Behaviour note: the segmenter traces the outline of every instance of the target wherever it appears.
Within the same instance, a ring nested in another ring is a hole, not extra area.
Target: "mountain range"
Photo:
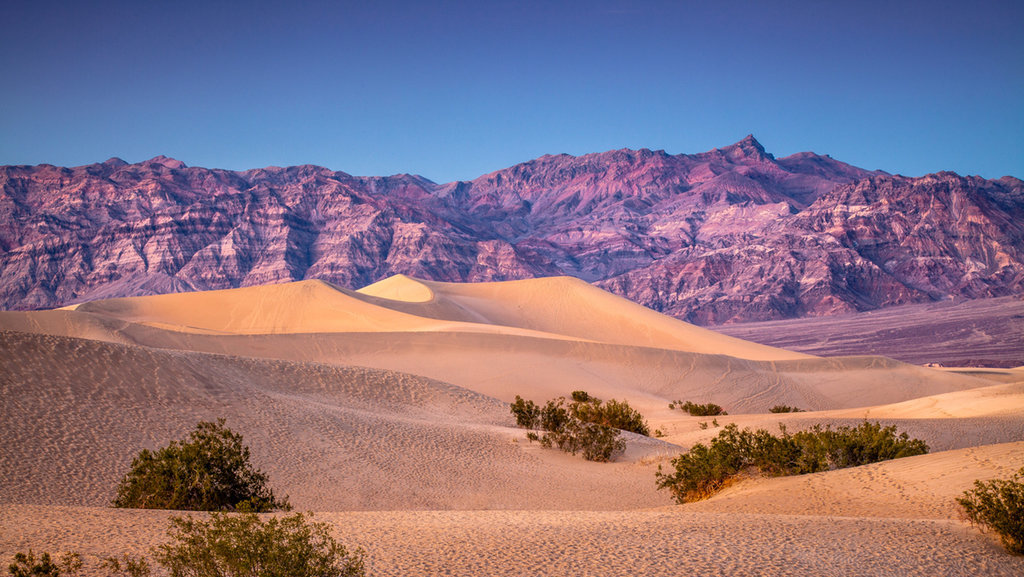
[[[619,150],[581,156],[549,155],[468,181],[438,184],[419,176],[358,177],[312,165],[234,171],[191,167],[163,155],[134,165],[115,158],[102,163],[69,168],[48,165],[0,167],[0,308],[15,310],[49,308],[101,298],[238,287],[318,278],[353,289],[396,274],[438,281],[475,282],[572,275],[661,312],[701,325],[830,315],[914,303],[1014,295],[1024,293],[1024,181],[1009,176],[994,180],[945,172],[914,178],[865,170],[810,151],[776,159],[751,135],[735,144],[698,154],[669,155],[663,151]]]

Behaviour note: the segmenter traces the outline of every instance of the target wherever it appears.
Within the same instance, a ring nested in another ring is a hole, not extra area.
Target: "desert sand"
[[[753,344],[671,319],[575,280],[562,278],[465,285],[420,281],[399,275],[354,292],[317,281],[230,290],[95,301],[53,311],[0,312],[0,557],[24,550],[81,551],[89,565],[105,555],[144,552],[164,539],[168,512],[110,509],[108,505],[134,454],[185,436],[198,420],[222,417],[251,446],[254,462],[296,507],[330,523],[344,544],[364,547],[373,575],[1021,575],[1024,560],[1002,552],[995,539],[964,522],[953,500],[976,480],[1007,476],[1024,466],[1024,369],[937,370],[877,356],[824,358]],[[855,425],[866,418],[894,425],[929,443],[929,455],[800,477],[743,479],[707,501],[679,506],[655,486],[655,470],[697,442],[708,442],[723,424],[796,430],[819,423]],[[611,463],[594,463],[528,442],[507,409],[516,394],[542,402],[581,389],[605,399],[624,399],[641,411],[661,438],[625,434],[627,451]],[[714,422],[667,408],[672,400],[719,403],[731,413]],[[809,413],[769,414],[775,404],[797,405]]]

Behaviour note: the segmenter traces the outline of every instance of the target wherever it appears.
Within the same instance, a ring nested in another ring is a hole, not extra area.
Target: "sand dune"
[[[984,385],[977,375],[934,371],[877,357],[822,359],[746,343],[660,315],[574,279],[559,278],[467,285],[419,281],[395,276],[354,293],[317,281],[220,291],[116,299],[86,303],[69,310],[34,313],[0,313],[0,328],[194,351],[397,370],[441,380],[509,402],[517,394],[541,400],[582,388],[604,398],[628,397],[643,409],[658,410],[673,399],[717,402],[735,412],[757,412],[779,403],[820,410],[879,405]]]
[[[941,452],[823,473],[770,479],[753,479],[739,482],[709,500],[685,505],[680,508],[689,511],[702,511],[797,515],[923,519],[958,519],[960,512],[955,500],[978,479],[1008,478],[1024,466],[1024,441]],[[778,499],[779,495],[786,495],[787,499]]]
[[[810,356],[743,341],[673,319],[574,279],[562,277],[495,283],[462,284],[429,282],[398,276],[354,292],[317,280],[226,290],[111,299],[65,307],[63,335],[75,337],[76,322],[90,327],[99,322],[96,317],[180,332],[225,335],[320,333],[410,332],[437,331],[520,335],[668,349],[757,360],[801,359]],[[37,313],[4,313],[0,327],[24,331],[30,322],[17,317],[31,317]],[[62,330],[55,320],[41,326],[45,331]]]
[[[743,359],[770,360],[805,358],[810,356],[740,340],[682,322],[597,288],[581,280],[570,277],[560,277],[489,283],[449,283],[431,282],[396,276],[361,289],[360,293],[387,299],[388,306],[419,315],[431,317],[445,315],[451,311],[465,311],[469,318],[486,324],[527,329],[603,343],[667,349],[707,354],[721,354]]]
[[[0,416],[5,425],[4,451],[0,452],[0,502],[105,506],[112,498],[118,481],[140,448],[154,448],[186,434],[198,420],[224,417],[252,448],[254,457],[300,509],[324,510],[501,508],[510,509],[569,508],[600,509],[634,508],[662,503],[651,482],[653,471],[629,461],[603,466],[525,443],[505,404],[477,393],[420,377],[387,371],[165,351],[60,337],[1,333],[0,345],[7,354],[0,358],[4,399]],[[669,445],[650,439],[636,439],[631,453],[641,458],[652,452],[671,452]]]
[[[1005,476],[1024,465],[1024,369],[935,370],[878,357],[817,358],[744,342],[671,319],[569,278],[460,285],[394,277],[354,292],[316,281],[244,289],[95,301],[55,311],[0,312],[0,556],[26,549],[79,549],[90,559],[126,551],[143,552],[162,539],[167,513],[105,509],[135,453],[184,436],[198,420],[223,417],[250,445],[255,461],[300,510],[318,510],[345,541],[366,547],[375,575],[633,575],[722,574],[1009,575],[1024,572],[1024,562],[1001,554],[991,539],[963,524],[952,500],[978,478]],[[785,479],[749,479],[702,503],[678,506],[655,488],[655,470],[697,442],[707,442],[727,423],[773,429],[783,422],[791,431],[818,424],[856,424],[866,418],[895,425],[930,444],[933,454],[860,468]],[[631,402],[664,437],[659,439],[627,434],[627,451],[612,464],[593,463],[527,442],[509,414],[508,403],[518,394],[541,401],[579,389]],[[674,399],[721,403],[731,413],[717,423],[667,408]],[[774,404],[794,405],[812,412],[769,415]]]

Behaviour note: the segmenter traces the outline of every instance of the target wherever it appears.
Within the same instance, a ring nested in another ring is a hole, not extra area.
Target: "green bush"
[[[626,401],[611,400],[606,403],[584,391],[572,391],[569,403],[565,397],[550,400],[542,407],[517,395],[515,402],[511,403],[510,410],[516,417],[517,425],[532,430],[526,435],[530,441],[539,441],[544,448],[555,446],[573,454],[582,453],[585,459],[595,461],[607,461],[625,449],[625,443],[619,438],[621,429],[649,436],[649,427],[640,413],[628,405]],[[544,434],[538,435],[533,430],[543,430]]]
[[[769,409],[769,413],[786,413],[805,412],[804,410],[796,407],[785,405],[776,405]]]
[[[515,402],[511,404],[511,411],[516,418],[517,426],[530,429],[535,429],[539,426],[541,410],[533,401],[527,401],[517,394]]]
[[[190,434],[188,441],[175,441],[155,452],[143,449],[133,461],[130,470],[119,483],[113,507],[189,510],[232,510],[261,512],[276,509],[291,509],[286,497],[278,500],[267,486],[267,476],[251,466],[249,449],[242,442],[242,437],[224,426],[224,418],[214,422],[200,422]]]
[[[775,476],[803,474],[862,465],[879,461],[927,453],[928,447],[923,441],[909,438],[906,433],[896,434],[897,429],[866,421],[857,427],[852,428],[844,426],[834,428],[817,426],[791,435],[780,425],[781,436],[776,436],[762,429],[753,432],[749,429],[739,430],[735,424],[728,425],[706,446],[700,443],[671,461],[675,472],[664,474],[660,466],[656,474],[658,489],[668,489],[678,504],[704,499],[721,489],[746,468],[756,468],[762,475]]]
[[[301,513],[262,521],[254,512],[237,515],[213,512],[206,521],[186,517],[170,519],[172,524],[168,532],[172,542],[158,546],[155,556],[158,562],[166,568],[172,577],[352,577],[366,575],[362,550],[349,552],[331,536],[329,527],[323,523],[314,523]]]
[[[679,409],[693,416],[712,416],[727,415],[728,413],[722,409],[722,407],[714,403],[700,404],[696,404],[690,401],[683,402],[677,400],[669,404],[669,409]]]
[[[1008,480],[998,479],[985,482],[975,481],[973,489],[964,492],[962,497],[957,498],[957,502],[962,506],[969,520],[975,524],[991,530],[998,534],[1004,547],[1012,554],[1024,555],[1024,467]]]
[[[13,561],[8,568],[9,574],[14,577],[60,577],[64,575],[73,575],[81,569],[82,565],[81,557],[78,553],[70,552],[63,554],[59,565],[53,562],[49,553],[45,552],[37,560],[31,548],[27,554],[20,552],[15,555]]]

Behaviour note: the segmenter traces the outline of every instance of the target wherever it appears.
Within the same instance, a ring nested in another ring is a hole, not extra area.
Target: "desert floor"
[[[355,292],[314,281],[224,291],[106,300],[53,311],[0,313],[0,558],[9,559],[16,551],[79,551],[86,559],[87,575],[99,575],[98,559],[123,553],[144,554],[166,538],[168,511],[115,510],[107,506],[135,453],[184,437],[197,421],[223,417],[251,448],[254,462],[297,507],[332,525],[343,544],[363,547],[373,575],[1024,575],[1024,558],[1007,555],[995,539],[964,522],[954,500],[977,479],[1007,477],[1024,466],[1024,369],[935,370],[878,356],[822,358],[746,342],[673,320],[569,278],[459,285],[395,277]],[[707,442],[726,424],[774,429],[782,422],[792,431],[818,424],[857,424],[866,418],[897,426],[932,447],[928,455],[800,477],[743,479],[707,501],[679,506],[655,486],[655,470],[697,442]],[[627,451],[611,463],[595,463],[529,443],[507,409],[516,394],[541,402],[582,389],[604,399],[627,399],[662,436],[654,439],[626,433]],[[714,421],[667,408],[674,399],[719,403],[731,413]],[[769,414],[775,404],[799,406],[808,413]]]

